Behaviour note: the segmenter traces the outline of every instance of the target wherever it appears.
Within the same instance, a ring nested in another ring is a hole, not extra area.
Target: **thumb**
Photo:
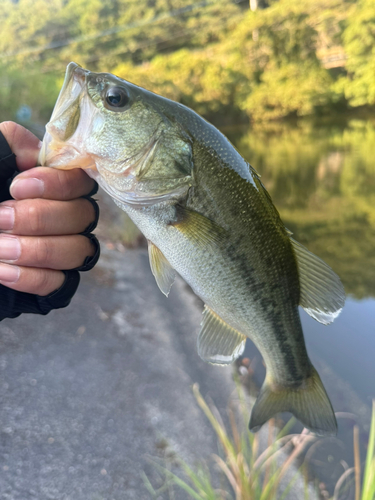
[[[41,143],[37,137],[21,125],[10,121],[7,121],[0,123],[0,130],[7,141],[12,151],[16,156],[17,167],[20,171],[27,170],[36,166]]]

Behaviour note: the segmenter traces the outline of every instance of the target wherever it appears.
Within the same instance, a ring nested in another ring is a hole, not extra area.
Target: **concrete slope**
[[[202,362],[196,353],[196,333],[199,328],[201,307],[180,279],[174,286],[169,300],[159,292],[149,269],[147,252],[143,250],[120,252],[105,250],[98,268],[83,277],[79,291],[68,309],[53,312],[46,317],[27,315],[0,323],[0,499],[18,500],[39,499],[93,500],[106,499],[145,499],[151,497],[143,485],[141,474],[144,470],[156,487],[158,480],[156,472],[148,463],[147,456],[159,456],[167,447],[191,463],[200,458],[204,459],[217,450],[216,440],[192,394],[191,385],[198,381],[203,395],[209,395],[220,409],[225,409],[232,391],[231,368],[218,368]]]

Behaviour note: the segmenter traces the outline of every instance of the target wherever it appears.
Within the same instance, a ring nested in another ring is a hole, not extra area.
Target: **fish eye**
[[[112,110],[120,111],[127,106],[130,100],[129,96],[127,92],[123,87],[119,87],[115,86],[116,87],[111,87],[106,90],[105,97],[106,107]]]

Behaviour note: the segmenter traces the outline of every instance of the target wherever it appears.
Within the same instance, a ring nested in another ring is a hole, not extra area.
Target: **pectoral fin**
[[[164,295],[168,296],[168,295],[175,279],[175,272],[168,261],[160,250],[152,242],[148,241],[148,248],[150,264],[151,270],[156,280],[158,286]]]
[[[198,338],[198,352],[201,358],[205,361],[216,364],[228,364],[234,361],[237,357],[241,355],[245,347],[246,336],[231,327],[226,323],[214,312],[206,306],[203,312],[203,320],[201,324],[201,329]]]
[[[176,208],[177,221],[172,223],[173,227],[182,233],[189,239],[193,241],[202,248],[204,248],[208,245],[218,245],[226,235],[226,230],[221,227],[220,226],[203,215],[195,211],[179,205],[177,205]]]
[[[300,304],[308,314],[318,321],[324,324],[328,324],[334,321],[341,311],[344,305],[345,299],[345,293],[343,287],[339,278],[325,262],[310,252],[302,245],[292,238],[290,238],[297,260],[300,282]]]

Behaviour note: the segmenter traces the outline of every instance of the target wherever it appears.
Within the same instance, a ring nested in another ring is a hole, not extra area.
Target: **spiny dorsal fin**
[[[155,278],[158,286],[162,293],[168,296],[170,290],[173,283],[175,279],[175,272],[168,261],[160,250],[152,242],[148,241],[148,248],[151,271]]]
[[[205,361],[216,364],[228,364],[234,361],[237,357],[241,355],[245,347],[245,342],[247,337],[231,327],[226,323],[214,312],[209,308],[206,305],[203,312],[203,319],[201,325],[201,329],[198,338],[198,352],[201,358]]]
[[[189,239],[192,240],[202,248],[204,248],[208,245],[216,245],[226,236],[226,231],[220,226],[203,215],[195,211],[179,205],[176,206],[177,220],[171,224]]]
[[[275,386],[271,377],[267,376],[262,386],[251,413],[249,427],[251,431],[256,432],[263,424],[277,413],[286,411],[290,412],[298,418],[306,428],[319,435],[331,435],[335,436],[337,433],[337,424],[334,412],[331,404],[320,378],[314,367],[311,367],[312,371],[310,376],[304,380],[300,387],[292,387]]]
[[[310,252],[302,245],[290,237],[297,260],[300,282],[300,304],[308,314],[318,321],[324,324],[328,324],[334,321],[341,311],[344,305],[345,299],[345,293],[343,287],[339,278],[325,262]]]

